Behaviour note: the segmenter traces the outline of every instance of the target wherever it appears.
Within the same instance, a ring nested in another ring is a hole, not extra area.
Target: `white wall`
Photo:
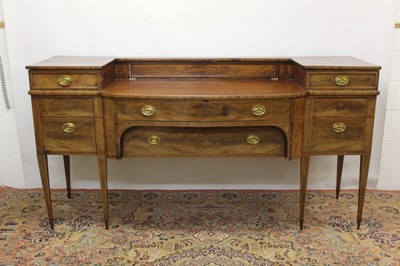
[[[98,55],[144,57],[267,57],[321,55],[351,55],[383,67],[380,83],[381,94],[378,101],[372,161],[370,171],[370,187],[376,187],[378,176],[390,63],[395,9],[395,0],[292,0],[270,1],[254,0],[244,1],[222,0],[155,0],[143,1],[105,0],[33,0],[3,0],[17,117],[26,187],[40,187],[35,151],[30,101],[28,94],[28,78],[25,66],[56,54],[73,55]],[[287,162],[283,159],[254,158],[130,159],[126,158],[121,161],[110,161],[109,177],[110,187],[131,188],[254,188],[262,189],[298,188],[299,161]],[[316,157],[311,159],[310,188],[334,188],[335,176],[335,157]],[[75,187],[98,187],[96,159],[92,157],[75,157],[72,161]],[[343,188],[357,187],[359,158],[349,156],[345,163]],[[55,187],[64,187],[61,158],[54,156],[50,161],[52,182]]]
[[[380,176],[378,186],[379,189],[400,189],[400,157],[399,153],[400,149],[400,128],[399,124],[400,120],[400,27],[394,30],[394,37],[391,68],[389,85],[385,127],[384,132]],[[400,22],[400,0],[397,0],[397,4],[396,21]]]
[[[11,109],[8,109],[5,103],[5,98],[2,92],[0,95],[0,186],[4,185],[22,187],[24,186],[24,181],[18,136],[13,99],[13,91],[11,85],[11,75],[8,60],[8,55],[5,31],[5,28],[0,28],[0,53],[4,70],[5,81],[7,89],[7,94]],[[0,21],[3,21],[2,4],[0,0]]]

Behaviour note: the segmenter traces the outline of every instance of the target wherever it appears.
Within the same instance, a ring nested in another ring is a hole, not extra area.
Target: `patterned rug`
[[[53,205],[55,217],[55,231],[50,229],[41,190],[18,190],[6,188],[0,190],[0,265],[186,265],[190,266],[245,265],[400,265],[400,192],[367,191],[364,213],[364,218],[360,231],[356,230],[357,192],[344,190],[339,200],[334,199],[334,191],[313,191],[308,193],[304,231],[299,231],[298,212],[299,193],[295,191],[111,191],[109,195],[110,201],[110,230],[105,230],[102,218],[102,211],[99,191],[74,191],[72,199],[68,199],[62,190],[53,190]]]

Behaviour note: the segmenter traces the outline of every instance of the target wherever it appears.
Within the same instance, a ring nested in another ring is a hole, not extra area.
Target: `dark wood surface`
[[[306,95],[305,90],[298,85],[288,80],[277,81],[265,80],[229,80],[207,79],[152,79],[138,79],[134,81],[126,80],[116,80],[106,87],[101,93],[104,97],[119,98],[162,98],[185,99],[205,99],[209,98],[228,99],[238,99],[277,98],[294,98]]]
[[[54,218],[51,202],[47,156],[53,154],[62,154],[64,159],[68,196],[71,192],[70,154],[97,155],[105,224],[108,229],[109,217],[108,208],[107,159],[119,159],[124,157],[153,156],[281,156],[289,160],[300,159],[300,228],[304,227],[307,185],[310,157],[316,155],[333,155],[338,157],[336,195],[340,195],[344,155],[360,155],[360,178],[357,220],[357,228],[361,223],[371,150],[376,98],[378,94],[379,67],[351,57],[322,57],[219,59],[147,59],[100,57],[76,57],[56,56],[28,67],[38,161],[49,219],[52,227]]]
[[[44,69],[48,70],[55,69],[60,69],[64,70],[71,69],[83,70],[88,69],[100,69],[109,64],[113,62],[115,58],[111,57],[95,56],[65,56],[57,55],[32,65],[26,66],[27,69]]]

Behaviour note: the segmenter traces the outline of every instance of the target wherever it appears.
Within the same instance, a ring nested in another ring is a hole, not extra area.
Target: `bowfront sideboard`
[[[307,57],[264,59],[148,59],[56,56],[28,67],[38,161],[50,226],[54,228],[47,157],[54,154],[63,155],[68,195],[71,195],[70,174],[70,155],[97,155],[105,226],[109,225],[107,177],[107,159],[120,159],[124,157],[153,156],[177,157],[198,156],[247,156],[284,157],[288,160],[300,159],[300,228],[303,227],[308,174],[310,155],[337,155],[337,179],[336,196],[339,196],[344,155],[360,155],[360,170],[357,221],[357,229],[361,223],[370,159],[376,98],[378,94],[379,67],[351,57]]]

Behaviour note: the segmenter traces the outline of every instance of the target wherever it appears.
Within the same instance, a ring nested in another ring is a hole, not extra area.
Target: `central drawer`
[[[259,121],[282,122],[286,122],[290,121],[290,100],[283,99],[281,100],[161,100],[125,101],[121,100],[115,103],[115,116],[118,121],[188,121],[193,122],[208,121],[222,122],[239,121]]]
[[[123,156],[228,156],[286,156],[286,138],[283,132],[279,128],[273,127],[243,127],[221,128],[184,128],[162,127],[132,127],[125,132],[121,140],[122,152]]]

